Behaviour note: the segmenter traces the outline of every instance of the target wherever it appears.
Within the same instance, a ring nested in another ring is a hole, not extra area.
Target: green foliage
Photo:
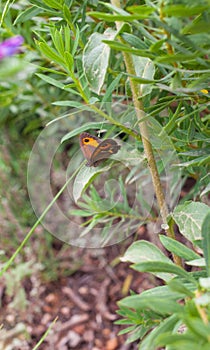
[[[120,309],[119,314],[124,318],[117,323],[130,325],[122,333],[131,333],[128,341],[140,341],[139,349],[143,350],[164,347],[168,350],[182,349],[209,349],[209,283],[210,265],[209,218],[208,195],[210,191],[209,178],[209,135],[209,74],[210,70],[209,55],[210,43],[209,24],[210,18],[209,1],[161,1],[124,2],[124,8],[117,8],[112,3],[95,1],[78,2],[71,0],[32,0],[27,2],[17,1],[6,1],[1,6],[1,33],[3,39],[20,33],[25,39],[24,50],[19,55],[0,62],[1,139],[3,145],[8,145],[12,166],[3,160],[0,165],[12,179],[18,183],[16,191],[25,183],[23,160],[27,162],[28,152],[34,139],[47,122],[55,122],[62,126],[65,118],[71,120],[61,137],[61,142],[74,142],[74,137],[84,131],[103,130],[106,137],[121,137],[122,148],[117,156],[96,168],[82,167],[75,177],[72,193],[76,204],[69,215],[84,218],[82,237],[102,225],[102,244],[108,244],[110,232],[124,238],[131,227],[134,231],[142,224],[156,220],[157,205],[144,198],[143,192],[148,175],[135,110],[129,106],[132,95],[128,77],[139,84],[139,95],[149,126],[149,139],[153,147],[159,173],[164,181],[167,174],[174,175],[169,187],[173,195],[169,199],[172,211],[170,221],[176,223],[183,239],[188,240],[193,248],[161,235],[160,240],[165,249],[183,259],[183,267],[179,267],[153,244],[143,241],[136,242],[128,248],[123,260],[132,262],[132,268],[140,272],[146,271],[160,278],[167,285],[144,292],[140,295],[133,294],[119,302]],[[196,182],[180,205],[176,206],[181,177],[183,184],[189,176]],[[119,168],[118,187],[110,181],[105,187],[105,194],[99,194],[99,177],[113,174]],[[125,54],[130,54],[136,74],[127,74],[123,58]],[[113,101],[127,102],[127,109],[113,112],[112,106],[105,103]],[[20,212],[20,206],[13,211],[24,218],[26,227],[31,219],[26,209]],[[128,186],[137,183],[136,202],[132,201],[133,193]],[[123,160],[123,167],[129,170],[125,173],[117,164]],[[116,21],[121,22],[121,26],[116,28]],[[65,112],[67,118],[60,117]],[[116,199],[117,188],[120,194]],[[68,108],[78,109],[73,111]]]
[[[188,216],[190,207],[192,209],[197,203],[197,217],[189,218],[185,225],[186,236],[194,245],[195,250],[197,241],[194,238],[192,222],[197,227],[203,226],[200,232],[200,239],[202,231],[203,242],[201,255],[195,253],[193,249],[188,248],[181,243],[161,235],[160,239],[163,245],[169,252],[174,253],[183,259],[183,264],[190,264],[192,259],[202,259],[202,253],[204,255],[206,263],[200,272],[196,271],[188,272],[183,268],[177,266],[152,244],[147,242],[141,241],[136,242],[131,245],[126,252],[122,260],[135,263],[130,267],[138,271],[151,273],[165,281],[166,286],[153,288],[138,295],[132,295],[123,299],[119,303],[119,314],[125,318],[116,322],[119,324],[128,324],[127,332],[131,332],[128,342],[138,338],[143,340],[139,345],[139,349],[156,349],[160,346],[165,346],[170,349],[176,349],[184,343],[185,349],[195,345],[208,348],[209,344],[209,326],[206,320],[209,320],[210,315],[209,310],[209,292],[210,288],[209,279],[209,225],[210,211],[208,207],[203,204],[192,202],[181,206],[181,212],[183,217]],[[153,312],[159,316],[159,320],[157,324],[151,322],[149,326],[145,320],[148,312]],[[182,221],[179,216],[174,216],[175,220],[178,225]],[[135,321],[132,315],[134,309],[138,316]]]

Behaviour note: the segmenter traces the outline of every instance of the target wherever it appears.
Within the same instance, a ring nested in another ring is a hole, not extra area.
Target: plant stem
[[[131,76],[135,76],[136,76],[136,73],[131,53],[126,52],[122,52],[126,68],[128,75],[132,75],[129,77],[132,94],[132,97],[138,120],[139,120],[139,125],[140,133],[142,137],[142,141],[144,149],[151,175],[161,215],[164,224],[166,224],[167,226],[166,231],[168,237],[175,239],[174,231],[172,227],[167,225],[167,216],[169,214],[165,198],[156,163],[153,151],[152,146],[149,140],[149,135],[148,131],[147,122],[144,118],[145,114],[143,110],[143,105],[139,88],[138,83],[134,81]],[[177,256],[173,254],[174,261],[177,265],[182,266],[181,259]],[[111,0],[111,4],[119,8],[120,8],[120,0]],[[116,21],[116,26],[118,31],[119,31],[123,23]],[[118,39],[124,44],[122,37]]]

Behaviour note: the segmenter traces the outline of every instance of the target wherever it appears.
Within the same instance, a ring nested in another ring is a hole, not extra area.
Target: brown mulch
[[[31,350],[39,341],[50,325],[52,327],[43,343],[38,348],[42,350],[75,350],[133,350],[138,348],[137,343],[125,344],[128,335],[117,336],[122,327],[113,323],[120,318],[116,313],[118,301],[129,294],[130,289],[138,293],[153,287],[155,283],[148,274],[141,274],[129,268],[128,264],[120,262],[120,258],[135,237],[130,237],[127,241],[119,244],[102,249],[86,249],[70,247],[65,250],[65,255],[59,256],[59,249],[63,246],[60,242],[55,240],[54,254],[56,259],[60,259],[60,265],[69,267],[72,274],[64,278],[62,272],[58,274],[57,279],[53,281],[44,281],[42,273],[32,275],[25,279],[22,287],[24,291],[27,304],[23,310],[18,310],[12,306],[14,296],[10,296],[6,293],[4,280],[0,286],[0,292],[2,308],[0,319],[2,326],[0,333],[0,350]],[[82,262],[73,272],[72,265],[76,258]],[[143,227],[137,239],[147,238]]]

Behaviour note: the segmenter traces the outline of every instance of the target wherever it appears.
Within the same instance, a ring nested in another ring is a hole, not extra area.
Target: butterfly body
[[[87,160],[88,161],[86,165],[89,166],[98,166],[101,160],[109,158],[112,154],[116,154],[120,148],[120,147],[115,140],[111,139],[102,140],[97,137],[85,132],[80,135],[80,146],[84,155]]]

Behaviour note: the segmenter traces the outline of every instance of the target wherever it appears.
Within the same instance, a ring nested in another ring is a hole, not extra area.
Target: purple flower
[[[21,46],[24,41],[23,37],[19,35],[10,38],[6,40],[1,43],[0,44],[0,60],[1,60],[6,57],[14,55],[19,50],[19,46]]]

